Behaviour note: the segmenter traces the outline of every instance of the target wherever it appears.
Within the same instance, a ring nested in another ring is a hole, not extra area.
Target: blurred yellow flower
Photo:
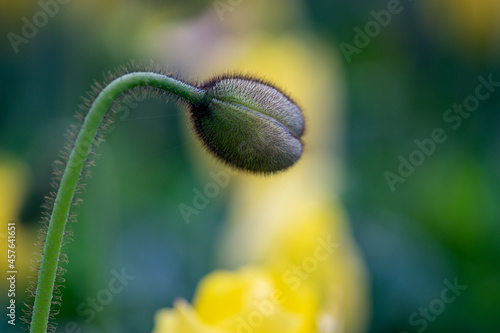
[[[17,272],[17,293],[25,292],[22,288],[26,281],[29,271],[31,260],[31,254],[34,250],[35,236],[32,230],[27,228],[20,223],[19,218],[19,213],[24,199],[26,195],[28,174],[26,166],[21,162],[13,158],[4,155],[0,157],[0,240],[3,249],[0,261],[0,269],[4,272],[9,271],[7,257],[7,228],[9,223],[15,223],[15,260],[14,265]],[[0,279],[0,287],[7,286],[8,281],[5,279]]]
[[[432,1],[423,1],[418,3],[421,8],[421,16],[424,24],[428,29],[429,35],[433,38],[437,37],[440,43],[447,47],[453,47],[464,54],[470,54],[483,58],[496,60],[500,51],[500,2],[497,0],[436,0]]]
[[[261,76],[281,87],[303,108],[306,120],[305,147],[301,161],[285,172],[271,177],[259,178],[254,176],[234,173],[215,163],[205,154],[201,154],[196,142],[192,146],[193,158],[199,161],[195,165],[204,167],[199,173],[209,181],[208,171],[227,172],[232,186],[227,225],[220,246],[220,262],[223,267],[250,267],[231,272],[216,272],[210,275],[200,284],[192,308],[186,302],[177,302],[174,309],[158,311],[155,332],[181,332],[181,324],[192,323],[191,332],[268,332],[327,333],[344,332],[355,333],[365,331],[370,312],[369,301],[369,282],[360,254],[351,235],[345,214],[335,194],[341,190],[343,177],[342,158],[343,111],[344,82],[338,54],[328,48],[320,41],[307,35],[262,32],[258,28],[238,29],[238,17],[244,16],[247,12],[234,9],[233,18],[223,22],[230,25],[229,33],[212,34],[210,42],[189,44],[176,59],[187,55],[196,66],[196,71],[211,74],[218,71],[232,70]],[[264,324],[247,329],[238,326],[236,319],[252,310],[245,305],[248,293],[256,283],[262,285],[262,290],[278,290],[283,296],[274,313],[265,318],[266,322],[289,322],[290,326],[279,325],[276,329],[268,331]],[[183,36],[196,36],[201,33],[198,29],[212,28],[218,24],[205,17],[202,26],[183,29]],[[251,25],[250,21],[242,19],[244,25]],[[288,19],[281,17],[282,24]]]
[[[287,172],[271,177],[259,178],[247,175],[236,175],[228,171],[233,185],[227,227],[221,243],[221,265],[233,267],[255,266],[254,271],[242,270],[231,273],[212,273],[200,285],[192,307],[183,302],[177,302],[173,310],[160,310],[156,319],[155,332],[228,332],[238,332],[238,319],[250,311],[245,305],[245,291],[252,285],[261,283],[268,290],[278,290],[283,293],[283,298],[272,314],[259,327],[252,327],[252,332],[267,332],[267,323],[284,321],[295,324],[287,328],[290,332],[307,333],[363,332],[369,316],[368,281],[360,256],[349,231],[343,211],[334,194],[341,183],[342,173],[337,138],[341,132],[342,84],[336,63],[337,56],[322,48],[321,44],[289,36],[274,37],[258,34],[247,40],[248,54],[236,58],[239,62],[223,64],[228,67],[259,74],[284,87],[304,109],[307,123],[305,153],[301,160]],[[204,159],[196,165],[208,166],[213,170],[224,171],[224,167],[214,163],[205,156],[195,155],[195,159]],[[222,63],[206,65],[212,69],[223,68]],[[241,327],[241,332],[251,332]]]
[[[305,316],[315,311],[298,312],[287,306],[288,291],[280,288],[280,282],[276,280],[270,272],[258,267],[246,267],[234,272],[224,271],[216,271],[210,274],[201,282],[195,297],[193,307],[183,301],[177,301],[173,310],[162,310],[157,313],[155,333],[169,332],[226,333],[234,332],[249,333],[273,333],[278,331],[286,333],[312,332],[305,327],[311,320]],[[311,307],[318,306],[313,301],[306,304]]]

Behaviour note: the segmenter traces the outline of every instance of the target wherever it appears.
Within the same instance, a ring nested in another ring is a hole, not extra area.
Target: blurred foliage
[[[324,142],[328,167],[310,173],[330,172],[325,197],[335,198],[339,195],[347,213],[344,242],[350,240],[350,228],[371,278],[369,332],[416,332],[420,326],[410,325],[410,316],[441,296],[445,281],[457,280],[468,288],[427,326],[425,332],[497,332],[500,291],[499,244],[500,150],[500,99],[496,91],[454,131],[443,120],[444,112],[474,93],[479,75],[500,81],[499,14],[498,0],[464,0],[400,1],[403,8],[348,64],[338,46],[342,42],[353,44],[357,27],[363,29],[373,18],[370,12],[386,9],[389,1],[348,0],[242,1],[220,19],[211,1],[70,1],[15,53],[6,35],[10,32],[21,34],[24,16],[29,20],[41,9],[38,1],[0,1],[0,27],[3,37],[0,46],[0,224],[16,219],[20,247],[17,302],[22,304],[27,269],[44,198],[50,189],[51,165],[63,145],[64,134],[80,101],[79,96],[106,71],[136,58],[180,68],[189,76],[205,76],[229,66],[262,72],[293,93],[317,90],[337,102],[311,103],[305,93],[297,100],[334,116],[312,122],[307,129],[313,151]],[[220,244],[232,238],[230,221],[245,214],[229,199],[241,195],[243,186],[261,186],[250,179],[237,181],[215,198],[192,223],[186,226],[178,209],[179,203],[192,203],[195,189],[202,189],[213,166],[185,136],[186,116],[178,107],[155,101],[142,101],[120,122],[101,149],[86,192],[78,223],[72,226],[76,239],[67,247],[68,261],[62,314],[58,318],[61,332],[73,321],[86,332],[152,331],[154,324],[153,314],[160,308],[171,307],[178,296],[191,301],[199,280],[215,269],[240,264],[253,258],[245,251],[245,235],[240,238],[243,247],[233,250],[238,260],[222,259]],[[385,171],[397,172],[399,155],[406,157],[416,149],[414,140],[428,138],[434,128],[445,128],[448,139],[392,193],[384,176]],[[90,309],[87,297],[95,297],[123,267],[136,278],[88,323],[76,308]],[[2,319],[0,330],[9,332],[14,330]],[[307,78],[297,83],[291,72]],[[267,247],[253,246],[257,252],[266,253]],[[269,60],[279,50],[282,60]],[[3,287],[0,299],[5,305],[7,297]]]

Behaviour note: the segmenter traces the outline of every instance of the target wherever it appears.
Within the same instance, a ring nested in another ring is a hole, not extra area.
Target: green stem
[[[150,72],[135,72],[117,78],[102,90],[93,103],[85,119],[78,135],[73,149],[68,160],[55,201],[45,242],[39,274],[30,332],[35,333],[45,333],[47,328],[56,275],[66,223],[76,187],[92,143],[105,114],[115,99],[128,90],[135,87],[153,87],[161,89],[191,104],[198,104],[203,98],[203,91],[185,83],[164,75]]]

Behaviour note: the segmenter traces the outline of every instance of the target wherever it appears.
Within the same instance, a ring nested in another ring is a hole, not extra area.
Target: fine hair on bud
[[[229,165],[249,172],[263,174],[274,173],[286,169],[294,164],[301,156],[303,149],[301,138],[304,132],[304,119],[301,110],[294,101],[279,89],[268,83],[245,75],[229,74],[210,79],[198,87],[204,91],[204,97],[201,102],[190,107],[190,118],[195,131],[207,149],[211,152],[220,160]]]

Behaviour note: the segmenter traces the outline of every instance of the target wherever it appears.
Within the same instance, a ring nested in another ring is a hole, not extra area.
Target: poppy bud
[[[190,114],[194,129],[208,150],[221,160],[226,163],[237,168],[256,173],[273,173],[288,168],[300,158],[303,148],[301,140],[304,130],[304,120],[300,108],[288,97],[281,91],[269,84],[252,78],[238,75],[226,75],[208,81],[199,87],[204,91],[204,97],[200,103],[191,106]]]

